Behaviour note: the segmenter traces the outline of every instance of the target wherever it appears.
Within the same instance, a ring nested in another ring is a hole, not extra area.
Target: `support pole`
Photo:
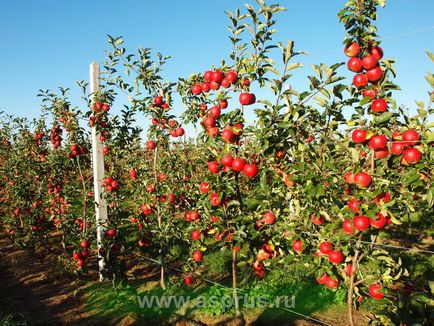
[[[92,160],[94,183],[95,209],[96,216],[98,256],[99,272],[100,281],[104,281],[105,279],[103,272],[105,268],[105,261],[103,255],[101,255],[102,241],[104,236],[105,228],[107,221],[107,202],[103,195],[103,185],[102,185],[105,173],[104,164],[104,160],[102,150],[102,144],[100,140],[100,134],[97,130],[95,124],[92,128]],[[98,62],[92,62],[90,65],[90,95],[92,99],[94,95],[99,90],[100,84],[100,68]]]

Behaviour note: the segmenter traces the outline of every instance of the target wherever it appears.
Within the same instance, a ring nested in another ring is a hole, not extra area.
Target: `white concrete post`
[[[104,164],[104,159],[102,151],[102,144],[100,140],[100,134],[97,130],[95,124],[92,128],[92,161],[94,182],[95,210],[96,214],[97,236],[98,258],[100,282],[104,280],[103,271],[105,268],[105,262],[103,257],[100,252],[104,235],[107,218],[107,204],[106,200],[103,196],[103,182],[105,173]],[[90,88],[91,98],[99,90],[100,84],[100,68],[98,62],[92,62],[90,65]]]

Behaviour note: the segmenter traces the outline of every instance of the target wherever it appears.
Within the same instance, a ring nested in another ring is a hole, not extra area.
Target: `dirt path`
[[[84,285],[82,281],[76,281],[66,276],[57,274],[56,267],[59,252],[53,251],[43,255],[32,254],[25,250],[20,250],[13,247],[8,239],[1,235],[0,240],[0,303],[4,310],[9,311],[15,314],[20,314],[33,325],[52,325],[80,323],[91,324],[83,310],[82,303],[78,297],[74,297],[74,293],[79,287]]]

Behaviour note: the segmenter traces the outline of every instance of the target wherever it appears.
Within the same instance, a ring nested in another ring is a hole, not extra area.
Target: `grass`
[[[232,290],[216,285],[209,286],[201,284],[193,288],[189,288],[178,283],[171,283],[166,291],[161,290],[156,279],[144,283],[132,282],[119,284],[115,286],[108,284],[95,284],[86,288],[84,293],[85,309],[93,318],[103,321],[121,320],[127,318],[147,324],[169,324],[180,319],[188,319],[212,322],[220,322],[228,320],[234,316],[234,311],[227,306],[232,294]],[[261,299],[265,299],[270,303],[274,303],[277,297],[288,296],[288,309],[308,316],[314,313],[322,312],[326,314],[328,309],[342,305],[345,295],[343,291],[331,291],[317,284],[311,279],[305,279],[301,281],[289,278],[287,273],[277,271],[269,276],[265,281],[256,282],[251,286],[244,289],[240,296],[245,293],[250,303],[254,302],[255,306],[242,307],[243,314],[250,320],[260,323],[271,323],[275,325],[300,318],[288,310],[258,305]],[[163,296],[188,297],[190,303],[177,307],[173,304],[166,308],[159,308],[155,305],[150,308],[141,308],[137,296],[151,298],[152,296],[160,298]],[[295,306],[292,306],[292,296],[295,296]],[[214,301],[210,301],[213,296]]]

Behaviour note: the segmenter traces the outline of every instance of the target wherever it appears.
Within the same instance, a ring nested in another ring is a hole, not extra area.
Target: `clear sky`
[[[88,79],[88,65],[92,60],[102,61],[107,44],[107,34],[123,36],[127,47],[132,51],[138,46],[149,47],[173,57],[166,68],[165,77],[176,82],[176,77],[204,71],[228,55],[230,47],[227,28],[228,21],[224,11],[244,6],[245,0],[123,0],[66,1],[52,0],[0,0],[0,110],[22,116],[35,117],[40,114],[39,100],[36,96],[38,89],[55,89],[58,85],[74,88],[75,80]],[[403,89],[394,96],[400,103],[414,109],[414,100],[426,100],[428,87],[424,78],[425,73],[434,69],[424,50],[434,51],[434,0],[389,0],[385,9],[380,10],[377,24],[380,36],[385,38],[382,44],[386,57],[398,59],[396,66],[398,73],[396,81]],[[309,73],[309,64],[323,62],[328,64],[346,60],[342,52],[344,31],[336,16],[346,1],[340,0],[285,0],[278,2],[289,9],[280,15],[275,39],[285,42],[288,38],[294,40],[298,50],[308,51],[312,56],[297,59],[307,67],[297,71],[290,83],[300,91],[306,86],[305,76]],[[72,94],[73,103],[81,105],[79,93],[76,89]],[[344,68],[340,71],[349,78],[353,75]],[[181,105],[175,107],[175,114],[180,114],[183,109]],[[432,27],[422,32],[407,34],[427,27]]]

